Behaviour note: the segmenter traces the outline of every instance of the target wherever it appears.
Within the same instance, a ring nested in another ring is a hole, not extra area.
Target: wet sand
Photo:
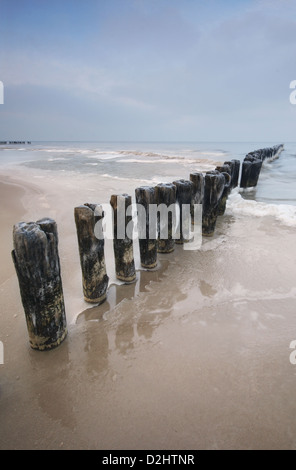
[[[289,362],[290,342],[296,338],[295,234],[293,229],[278,224],[271,218],[234,217],[228,213],[219,219],[215,236],[204,240],[199,252],[183,251],[179,245],[172,254],[159,256],[159,269],[150,273],[138,269],[136,285],[114,285],[112,245],[106,242],[107,269],[111,279],[107,302],[92,309],[82,298],[81,277],[73,213],[74,206],[86,202],[108,202],[113,192],[126,192],[134,190],[128,180],[112,181],[96,176],[87,180],[77,175],[70,179],[56,173],[24,169],[0,177],[0,195],[7,201],[2,206],[1,243],[0,339],[4,344],[5,364],[0,366],[0,449],[296,449],[296,409],[294,395],[296,380],[296,367]],[[37,352],[30,349],[17,281],[10,256],[12,224],[22,220],[35,220],[45,216],[54,217],[58,224],[60,254],[69,336],[60,347],[50,352]]]
[[[1,222],[0,227],[0,240],[1,238],[0,251],[1,262],[0,269],[0,285],[9,277],[13,274],[13,268],[12,263],[10,263],[12,245],[11,228],[15,222],[17,220],[24,214],[25,210],[22,201],[22,199],[28,191],[35,191],[29,185],[15,182],[14,180],[8,177],[4,178],[0,178],[0,198],[1,202],[0,209],[0,218]]]

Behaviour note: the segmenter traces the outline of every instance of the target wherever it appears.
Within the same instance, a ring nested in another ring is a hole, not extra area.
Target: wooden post
[[[188,180],[181,179],[173,182],[176,187],[176,200],[179,206],[179,221],[178,226],[179,232],[179,236],[175,238],[175,243],[180,244],[186,243],[190,240],[189,237],[191,222],[191,209],[193,189],[193,185],[192,181]]]
[[[18,278],[22,302],[26,318],[30,344],[33,349],[46,350],[55,348],[64,340],[67,334],[66,319],[58,250],[58,236],[56,222],[48,217],[35,222],[26,223],[21,222],[13,226],[13,240],[14,248],[12,252],[12,256]]]
[[[241,188],[245,188],[256,187],[257,185],[263,161],[267,159],[268,160],[272,160],[278,157],[283,149],[283,144],[275,145],[276,146],[256,150],[248,153],[244,159],[242,166],[242,171],[240,184]]]
[[[194,222],[194,204],[202,204],[203,200],[204,192],[204,177],[202,173],[191,173],[190,176],[190,180],[193,184],[192,191],[191,213],[191,220],[193,224]]]
[[[154,187],[144,186],[136,188],[135,192],[137,204],[143,207],[143,211],[138,210],[138,220],[139,243],[141,266],[147,269],[153,269],[157,264],[157,225],[153,223],[153,219],[150,218],[150,205],[157,203],[156,198],[156,192]]]
[[[241,188],[245,188],[256,187],[258,182],[259,177],[262,165],[262,160],[253,156],[251,156],[247,155],[244,160],[242,166],[242,171],[240,184]]]
[[[127,215],[127,209],[132,203],[132,197],[126,194],[120,195],[112,195],[110,201],[114,214],[114,220],[113,233],[114,235],[113,242],[115,262],[116,277],[120,280],[126,283],[134,282],[136,279],[136,275],[133,248],[133,241],[129,233],[127,235],[127,226],[131,227],[132,221],[132,215]]]
[[[282,144],[278,144],[280,145],[275,145],[273,148],[273,157],[278,157],[283,150],[284,150],[284,145]]]
[[[175,242],[173,236],[173,227],[175,220],[176,216],[175,212],[176,196],[176,186],[171,183],[160,183],[155,187],[156,193],[156,198],[159,209],[157,220],[158,240],[157,248],[158,252],[165,253],[169,253],[174,251],[174,246]],[[162,211],[160,206],[161,206],[167,211]]]
[[[232,188],[236,188],[238,186],[239,182],[240,167],[241,165],[240,160],[234,159],[232,161],[234,164],[234,170],[232,178]]]
[[[228,165],[230,167],[231,171],[231,182],[230,184],[231,190],[237,187],[238,185],[239,174],[240,168],[240,161],[238,160],[232,159],[234,160],[224,162],[224,165]]]
[[[225,178],[223,174],[216,170],[205,173],[205,182],[204,193],[203,206],[202,229],[202,234],[205,236],[212,236],[215,230],[218,213],[218,204],[223,193],[225,182]]]
[[[223,192],[219,202],[218,205],[217,211],[218,215],[224,215],[226,208],[226,202],[231,190],[231,167],[227,164],[224,163],[224,165],[216,167],[216,170],[223,174],[225,178],[225,182]]]
[[[256,150],[248,153],[247,156],[252,156],[263,161],[266,159],[268,160],[272,160],[278,157],[281,152],[284,148],[283,144],[279,144],[281,145],[276,145],[274,146]]]
[[[104,216],[102,206],[94,204],[85,203],[84,205],[79,206],[74,209],[74,214],[76,226],[82,274],[83,291],[85,301],[92,303],[101,303],[106,299],[106,295],[109,279],[107,275],[106,270],[104,251],[104,239],[102,229],[95,232],[95,227],[97,223],[101,223]]]

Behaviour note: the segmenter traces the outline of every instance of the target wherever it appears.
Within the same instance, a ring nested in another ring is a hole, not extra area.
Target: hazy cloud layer
[[[0,4],[0,51],[0,76],[5,88],[5,104],[0,106],[1,139],[17,138],[37,140],[217,140],[279,140],[294,140],[296,109],[289,101],[289,83],[296,78],[296,10],[294,1],[254,1],[138,0],[38,1],[2,0]]]

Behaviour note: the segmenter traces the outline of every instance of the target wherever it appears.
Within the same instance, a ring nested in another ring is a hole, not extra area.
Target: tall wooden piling
[[[157,220],[158,239],[157,248],[158,252],[165,253],[169,253],[173,251],[175,243],[173,235],[174,224],[176,220],[175,208],[176,200],[176,186],[172,183],[160,183],[155,187],[156,193],[156,198],[159,209]],[[163,207],[164,211],[161,210]]]
[[[216,170],[223,174],[225,179],[224,189],[218,204],[217,211],[218,215],[224,215],[226,208],[226,202],[231,190],[231,173],[232,173],[230,165],[224,163],[222,166],[220,166],[216,167]]]
[[[201,204],[202,204],[203,200],[204,192],[204,177],[202,173],[201,173],[195,172],[197,173],[191,173],[190,176],[190,180],[193,184],[192,190],[191,211],[191,220],[194,225],[194,205]]]
[[[273,160],[278,157],[281,152],[282,152],[284,148],[283,144],[279,144],[272,147],[269,147],[252,151],[248,153],[246,157],[252,156],[263,161],[266,160]]]
[[[58,249],[58,235],[56,222],[48,217],[35,222],[26,223],[21,222],[13,226],[13,247],[12,256],[18,278],[22,302],[25,314],[30,344],[33,349],[42,350],[48,350],[57,347],[65,338],[67,334],[67,328]]]
[[[266,160],[273,160],[278,157],[283,149],[283,144],[256,150],[248,153],[244,159],[242,166],[242,169],[240,185],[241,188],[247,188],[256,187],[258,182],[259,177],[262,166],[262,163]]]
[[[110,201],[111,207],[112,205],[114,215],[113,236],[113,242],[115,261],[116,278],[126,283],[134,282],[136,279],[136,275],[134,259],[133,244],[132,234],[128,232],[128,228],[131,229],[132,223],[132,215],[127,215],[127,209],[132,203],[132,197],[126,194],[120,195],[112,195]]]
[[[218,213],[218,205],[224,190],[225,183],[225,179],[224,174],[216,170],[205,173],[205,180],[204,194],[203,205],[202,228],[202,234],[205,236],[212,236],[215,230]]]
[[[136,203],[144,209],[142,210],[138,209],[138,219],[137,217],[138,224],[139,242],[140,258],[142,267],[149,269],[154,268],[157,264],[157,229],[156,218],[150,217],[151,213],[150,209],[152,206],[157,204],[155,187],[143,186],[135,189]]]
[[[81,268],[82,272],[82,280],[84,297],[85,301],[92,303],[101,303],[106,299],[106,295],[109,279],[106,272],[106,268],[104,250],[104,238],[102,228],[96,231],[96,224],[102,224],[102,220],[104,215],[101,205],[85,203],[84,205],[79,206],[74,209],[74,214],[77,232]]]
[[[231,171],[231,182],[230,184],[231,190],[237,187],[238,185],[239,176],[240,168],[240,160],[232,159],[234,160],[224,162],[224,165],[228,165],[230,167]]]
[[[242,171],[240,185],[241,188],[245,188],[256,187],[258,182],[259,177],[262,166],[262,160],[253,156],[246,156],[243,162],[242,167]]]
[[[176,187],[176,201],[179,207],[179,217],[177,230],[178,236],[175,237],[175,243],[180,244],[186,243],[190,240],[191,214],[191,210],[193,189],[193,185],[192,181],[188,180],[181,179],[173,182]]]

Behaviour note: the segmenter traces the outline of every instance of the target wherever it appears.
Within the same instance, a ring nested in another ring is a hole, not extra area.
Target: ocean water
[[[32,142],[31,144],[5,145],[0,145],[0,166],[24,165],[26,167],[54,171],[65,172],[68,176],[77,172],[82,175],[97,174],[106,178],[135,180],[135,188],[139,181],[144,181],[148,184],[155,184],[159,182],[168,182],[178,178],[187,179],[191,171],[200,171],[204,172],[223,162],[234,158],[242,161],[247,153],[254,150],[282,143],[285,149],[275,161],[263,163],[258,184],[255,189],[242,192],[234,191],[228,202],[228,209],[235,215],[252,215],[259,216],[270,215],[276,217],[278,221],[292,226],[296,225],[296,143],[274,142],[144,142]]]

